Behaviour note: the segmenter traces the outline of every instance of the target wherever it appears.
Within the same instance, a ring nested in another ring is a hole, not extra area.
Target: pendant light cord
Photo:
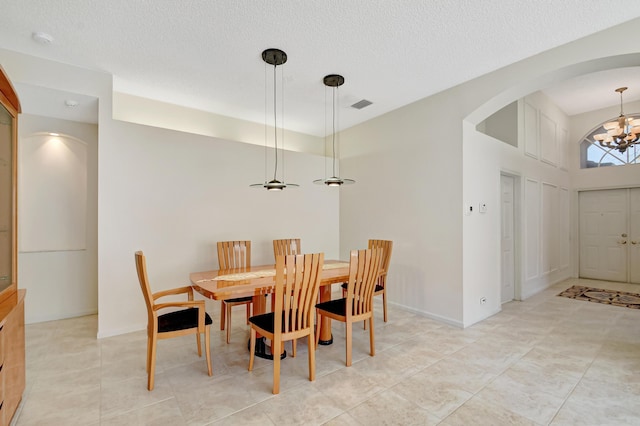
[[[332,106],[333,111],[332,118],[332,145],[333,167],[333,172],[332,177],[336,177],[336,171],[335,167],[336,161],[335,142],[336,134],[335,122],[336,112],[336,102],[335,97],[338,87],[336,86],[333,91]]]
[[[278,164],[278,155],[277,132],[277,105],[276,98],[277,94],[276,85],[276,64],[274,64],[273,85],[274,89],[273,90],[274,94],[273,98],[274,110],[274,141],[275,151],[274,155],[275,159],[274,173],[273,180],[276,180]]]
[[[264,66],[264,178],[266,184],[268,177],[268,162],[267,158],[268,154],[268,94],[267,89],[268,85],[267,68],[267,64],[265,61]]]

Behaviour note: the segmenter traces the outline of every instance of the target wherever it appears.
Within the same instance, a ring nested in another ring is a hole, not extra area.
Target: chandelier
[[[336,163],[336,117],[337,111],[336,106],[337,100],[336,96],[338,89],[345,81],[343,76],[335,74],[324,76],[323,82],[325,86],[333,88],[332,93],[332,176],[324,179],[319,179],[312,181],[316,184],[324,184],[331,187],[338,187],[345,184],[351,184],[355,183],[355,180],[338,177]]]
[[[270,191],[281,191],[288,187],[298,187],[299,185],[291,183],[285,183],[284,176],[284,127],[282,127],[281,137],[281,144],[282,146],[280,150],[282,171],[279,180],[278,173],[278,131],[277,108],[277,88],[276,67],[287,62],[287,55],[283,50],[271,48],[267,49],[262,52],[262,58],[265,63],[273,66],[273,104],[274,136],[274,168],[272,178],[269,180],[265,177],[265,181],[261,183],[251,184],[250,187],[259,188],[264,188]],[[265,175],[267,171],[267,142],[266,131],[267,127],[265,119]],[[265,105],[266,103],[266,87],[265,89]]]
[[[640,118],[627,118],[623,112],[623,104],[622,95],[624,91],[628,89],[627,87],[620,87],[614,91],[620,93],[620,114],[617,120],[605,123],[603,127],[606,132],[594,135],[594,139],[599,142],[600,146],[607,148],[613,148],[623,153],[631,146],[638,143],[640,136]]]

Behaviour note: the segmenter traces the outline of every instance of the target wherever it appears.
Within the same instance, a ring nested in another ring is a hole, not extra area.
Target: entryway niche
[[[578,168],[579,148],[577,141],[566,140],[567,150],[551,151],[548,136],[555,133],[557,141],[568,135],[568,127],[557,126],[554,133],[547,116],[544,121],[526,131],[520,120],[532,117],[526,103],[520,101],[548,86],[576,77],[597,72],[640,65],[640,54],[627,54],[574,64],[542,75],[538,78],[519,85],[506,88],[466,117],[465,121],[472,124],[475,130],[514,147],[501,149],[496,144],[486,145],[494,158],[482,169],[482,173],[491,173],[495,176],[491,187],[486,187],[486,193],[480,194],[476,182],[478,178],[476,173],[465,187],[469,194],[502,204],[501,182],[505,175],[521,176],[521,195],[516,197],[522,206],[522,213],[516,213],[516,221],[520,221],[519,231],[523,237],[516,244],[516,255],[520,260],[521,268],[516,273],[515,299],[519,292],[524,299],[565,276],[577,276],[580,255],[578,245],[578,198],[576,190],[568,190],[568,183],[556,182],[554,177],[536,176],[532,164],[543,163],[542,168],[573,173]],[[500,218],[490,221],[495,224],[495,242],[484,240],[484,247],[502,247],[502,212]],[[537,246],[528,243],[530,236],[550,234],[553,244],[549,245],[542,239]],[[540,207],[531,212],[531,202],[525,202],[525,192],[538,195]],[[496,250],[495,259],[502,275],[511,268],[503,266],[503,252]],[[557,216],[566,217],[555,224],[544,226],[544,217],[552,218]],[[479,139],[470,133],[465,138],[464,144],[475,144]],[[463,283],[463,287],[480,285],[474,275],[472,282]],[[470,234],[476,233],[474,220],[468,220]],[[498,281],[493,279],[495,291],[502,295],[502,291],[497,289]],[[487,289],[483,292],[490,294],[492,290]],[[537,140],[537,145],[529,142]],[[548,154],[555,152],[555,157]],[[561,176],[555,172],[553,176]]]
[[[18,155],[18,279],[20,287],[27,289],[25,308],[25,322],[30,323],[67,318],[98,313],[97,260],[97,148],[98,144],[97,99],[58,91],[17,84],[16,89],[21,96],[23,111],[19,122]],[[81,105],[83,114],[66,112],[65,100],[73,100]],[[84,121],[77,121],[60,118],[66,116]]]

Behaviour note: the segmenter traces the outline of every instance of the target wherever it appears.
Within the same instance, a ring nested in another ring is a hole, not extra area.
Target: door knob
[[[620,244],[624,244],[623,245],[627,243],[627,241],[625,240],[620,242],[622,243]]]
[[[620,235],[622,236],[621,237],[625,238],[628,236],[626,235],[628,234],[624,233]]]
[[[638,243],[635,241],[631,241],[631,244],[635,245]]]

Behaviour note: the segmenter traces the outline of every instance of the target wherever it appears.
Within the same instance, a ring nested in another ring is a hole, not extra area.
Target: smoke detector
[[[37,42],[44,45],[50,45],[53,41],[53,37],[49,34],[42,32],[34,32],[32,35],[32,39]]]

